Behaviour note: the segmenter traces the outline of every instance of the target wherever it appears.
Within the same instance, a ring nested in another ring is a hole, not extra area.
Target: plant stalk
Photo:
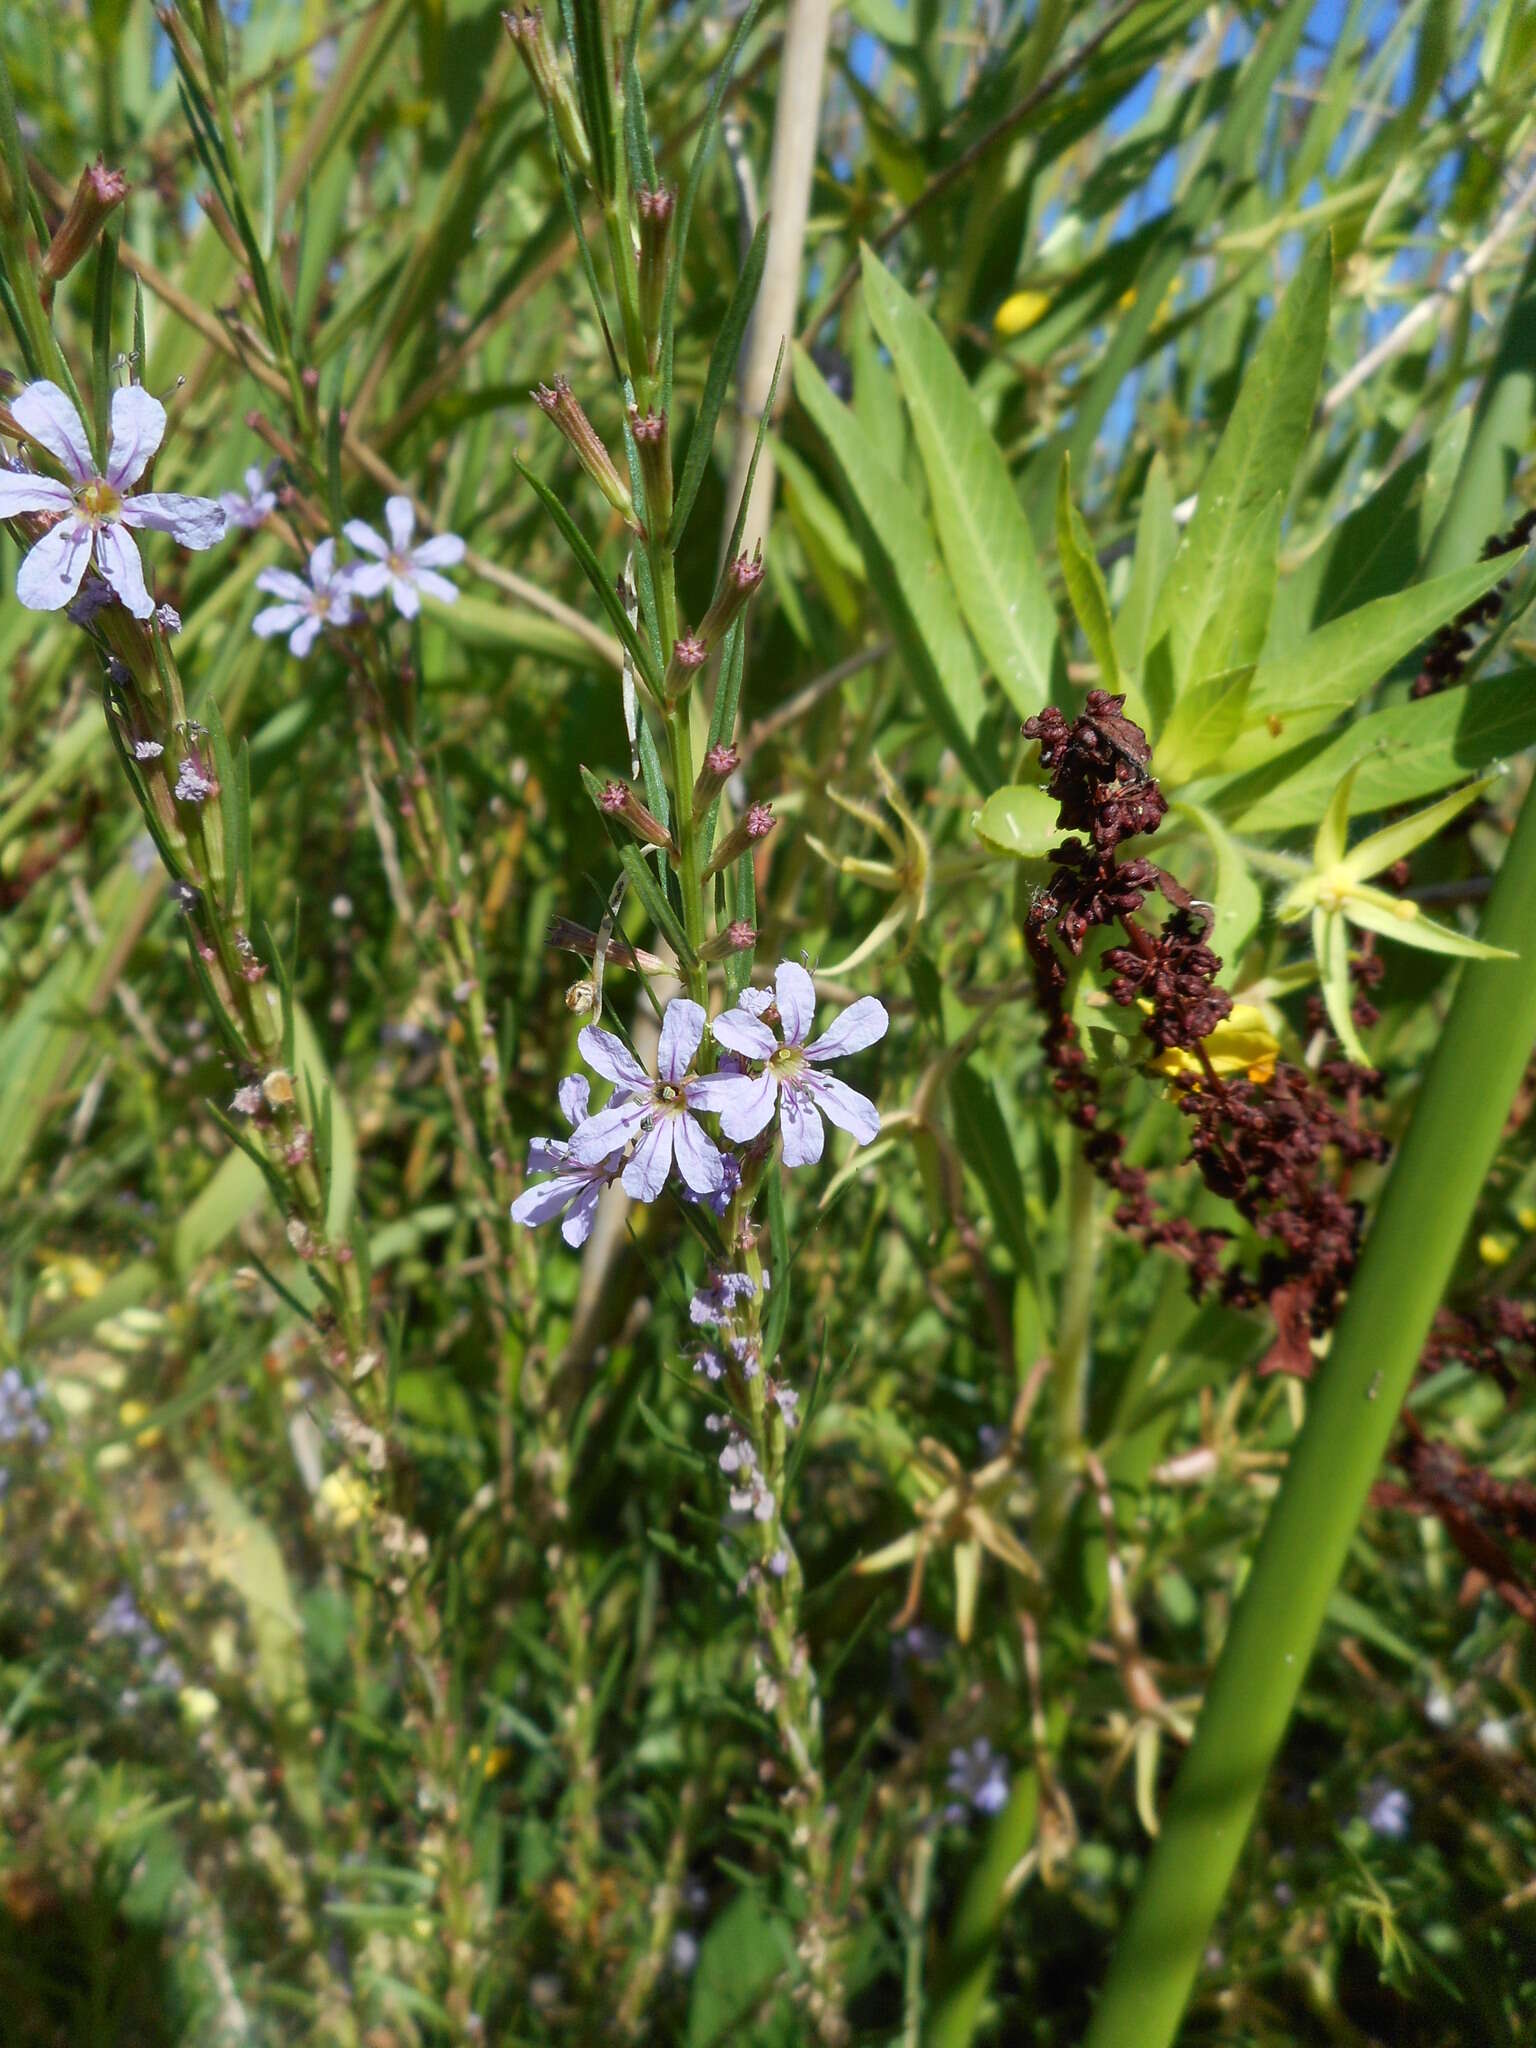
[[[1506,1115],[1536,1038],[1536,799],[1528,790],[1480,929],[1484,942],[1520,951],[1517,961],[1476,961],[1465,968],[1361,1259],[1360,1266],[1213,1677],[1194,1739],[1171,1794],[1158,1842],[1118,1945],[1084,2048],[1166,2048],[1172,2043],[1273,1759],[1278,1750],[1353,1534],[1499,1143]]]

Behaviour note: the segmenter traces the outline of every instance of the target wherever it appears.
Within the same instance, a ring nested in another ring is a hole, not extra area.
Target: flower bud
[[[749,851],[773,830],[776,820],[770,804],[759,802],[751,804],[742,818],[716,847],[704,871],[706,878],[720,871],[742,854]]]
[[[698,627],[698,636],[711,652],[717,646],[760,584],[764,573],[760,550],[754,556],[740,555],[728,564],[712,603]]]
[[[694,677],[708,659],[709,649],[700,637],[683,633],[675,642],[664,680],[664,694],[674,700],[684,695],[691,686]]]
[[[709,748],[695,783],[693,795],[693,816],[696,821],[703,817],[740,764],[739,750],[733,745],[719,742]]]
[[[110,214],[125,200],[129,187],[123,172],[107,169],[100,158],[95,165],[87,166],[82,172],[69,207],[41,261],[41,277],[49,288],[67,276],[92,248]]]
[[[582,465],[608,501],[630,525],[639,529],[630,489],[622,479],[612,459],[564,377],[556,376],[551,386],[538,385],[533,394],[535,400],[571,445]]]
[[[699,958],[707,962],[718,961],[737,953],[751,950],[756,945],[757,935],[755,927],[747,920],[735,920],[700,947]]]
[[[621,823],[642,843],[665,848],[674,858],[678,853],[670,833],[624,782],[611,780],[597,789],[596,800],[599,810],[610,820]],[[584,781],[588,772],[583,771]]]
[[[570,162],[590,184],[592,175],[591,153],[572,91],[561,70],[556,50],[544,26],[542,9],[535,6],[504,11],[501,18],[527,71],[542,105],[555,123],[559,139]]]
[[[659,543],[665,541],[670,526],[673,503],[673,477],[667,411],[642,415],[633,406],[629,410],[629,422],[636,445],[645,492],[646,523],[650,536]]]
[[[676,202],[676,194],[666,186],[653,189],[642,187],[636,192],[636,207],[639,217],[639,301],[641,322],[647,341],[651,369],[655,368],[659,357],[660,326],[668,264],[670,229]]]

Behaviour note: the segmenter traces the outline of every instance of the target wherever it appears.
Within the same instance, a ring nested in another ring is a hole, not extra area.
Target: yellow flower
[[[1478,1245],[1479,1256],[1485,1264],[1496,1267],[1504,1265],[1510,1259],[1512,1247],[1507,1239],[1494,1233],[1486,1233],[1480,1237]]]
[[[1267,1027],[1261,1008],[1239,1002],[1203,1041],[1204,1053],[1217,1076],[1243,1074],[1251,1082],[1261,1085],[1272,1079],[1281,1046]],[[1188,1080],[1198,1084],[1205,1076],[1205,1067],[1194,1052],[1172,1047],[1149,1062],[1150,1070],[1171,1079]]]
[[[130,1399],[121,1404],[119,1410],[119,1421],[126,1428],[138,1430],[135,1440],[140,1448],[151,1448],[161,1440],[161,1431],[157,1428],[144,1429],[137,1427],[146,1421],[150,1413],[148,1406],[140,1400]]]
[[[178,1696],[178,1704],[183,1717],[190,1727],[203,1727],[216,1718],[219,1712],[219,1702],[217,1696],[209,1689],[197,1686],[190,1686],[182,1689]]]
[[[372,1494],[367,1482],[361,1475],[345,1469],[339,1469],[326,1476],[319,1487],[317,1499],[320,1514],[338,1530],[345,1530],[356,1525],[372,1506]]]
[[[1051,301],[1048,295],[1036,290],[1022,290],[1005,299],[994,316],[994,330],[1001,338],[1011,338],[1024,332],[1039,322],[1050,309]]]
[[[1536,1233],[1536,1207],[1526,1206],[1516,1211],[1516,1220],[1523,1232],[1530,1233]]]

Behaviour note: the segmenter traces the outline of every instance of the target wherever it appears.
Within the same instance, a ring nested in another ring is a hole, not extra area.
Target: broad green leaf
[[[1212,770],[1222,760],[1234,736],[1242,729],[1254,671],[1250,664],[1214,674],[1190,685],[1179,697],[1157,742],[1155,763],[1159,779],[1169,788],[1179,787]]]
[[[1056,512],[1057,546],[1069,598],[1100,671],[1101,687],[1117,694],[1122,686],[1105,582],[1094,553],[1088,529],[1072,502],[1070,455],[1064,452],[1058,486]]]
[[[1147,633],[1155,602],[1177,550],[1179,534],[1173,515],[1174,496],[1166,462],[1160,450],[1153,455],[1143,488],[1131,574],[1114,628],[1119,657],[1127,669],[1139,674],[1145,658]]]
[[[1506,314],[1498,348],[1478,399],[1465,452],[1425,565],[1434,575],[1475,560],[1485,540],[1504,524],[1511,480],[1530,449],[1536,417],[1536,247],[1532,245]]]
[[[1226,586],[1194,649],[1182,689],[1197,687],[1212,677],[1256,663],[1267,635],[1277,582],[1279,539],[1283,501],[1278,495],[1256,510],[1247,521],[1234,525]]]
[[[1258,664],[1247,701],[1244,731],[1231,744],[1222,760],[1223,768],[1237,773],[1278,757],[1332,724],[1407,654],[1494,585],[1515,558],[1505,555],[1377,600],[1319,628],[1284,657]]]
[[[1167,638],[1175,685],[1190,677],[1196,649],[1227,601],[1229,582],[1244,569],[1242,550],[1251,543],[1255,519],[1277,498],[1286,497],[1309,432],[1327,334],[1331,261],[1328,239],[1322,236],[1308,250],[1247,372],[1230,418],[1204,478],[1194,516],[1156,603],[1148,636],[1149,647]]]
[[[970,1061],[951,1072],[949,1089],[955,1136],[962,1159],[981,1184],[1000,1244],[1006,1247],[1019,1271],[1028,1273],[1035,1271],[1023,1182],[1016,1154],[993,1084],[978,1073]]]
[[[1536,670],[1526,667],[1492,679],[1371,714],[1332,738],[1320,737],[1260,771],[1195,793],[1243,834],[1283,831],[1318,821],[1346,770],[1360,763],[1350,802],[1351,815],[1367,814],[1433,794],[1518,754],[1536,742]]]
[[[843,486],[872,584],[890,622],[907,667],[933,721],[951,745],[978,789],[984,789],[987,779],[976,745],[986,708],[979,670],[929,529],[913,507],[911,497],[866,438],[852,412],[838,402],[805,350],[795,349],[795,383],[800,402],[825,441]]]
[[[1008,785],[994,792],[973,819],[973,828],[981,839],[994,850],[1019,858],[1043,861],[1063,836],[1058,821],[1059,805],[1039,785]]]
[[[1056,614],[1011,476],[961,370],[932,320],[865,246],[862,253],[864,298],[875,330],[891,354],[919,447],[943,555],[964,617],[996,679],[1021,717],[1028,717],[1048,700],[1059,663]]]

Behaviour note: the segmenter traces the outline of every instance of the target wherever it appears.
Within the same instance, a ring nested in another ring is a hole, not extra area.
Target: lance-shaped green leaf
[[[1064,452],[1058,483],[1056,510],[1056,534],[1058,551],[1069,599],[1098,667],[1102,688],[1117,693],[1123,689],[1105,582],[1094,553],[1090,534],[1072,499],[1070,454]],[[1136,705],[1131,705],[1131,715],[1138,716]]]
[[[1320,819],[1345,772],[1358,764],[1359,772],[1351,797],[1351,814],[1373,813],[1436,793],[1536,744],[1536,671],[1526,666],[1468,688],[1452,689],[1362,717],[1331,739],[1323,734],[1292,750],[1278,762],[1196,793],[1246,836],[1293,829]]]
[[[986,709],[978,665],[939,561],[931,532],[913,505],[911,494],[891,472],[851,411],[837,400],[805,350],[795,349],[795,386],[802,405],[825,441],[836,468],[872,584],[888,618],[907,667],[931,717],[981,791],[988,781],[976,743]]]
[[[941,548],[963,615],[998,682],[1021,717],[1032,715],[1049,699],[1060,661],[1055,611],[1012,478],[969,385],[934,322],[866,247],[862,251],[864,299],[876,332],[890,352],[912,422],[928,485]]]
[[[1247,647],[1260,606],[1248,605],[1238,640],[1247,651],[1237,651],[1221,626],[1234,578],[1251,578],[1252,564],[1244,555],[1256,542],[1255,526],[1275,500],[1286,498],[1309,431],[1327,335],[1331,265],[1330,242],[1322,236],[1309,248],[1250,366],[1202,486],[1191,523],[1157,600],[1147,638],[1151,648],[1166,640],[1175,689],[1194,674],[1196,651],[1213,625],[1226,651],[1221,665],[1234,666],[1257,657],[1261,643]]]
[[[1231,743],[1222,760],[1223,769],[1240,772],[1269,761],[1322,731],[1386,675],[1398,661],[1507,575],[1515,556],[1506,554],[1371,602],[1321,627],[1277,659],[1259,662],[1245,708],[1245,730]]]
[[[1127,669],[1139,673],[1143,665],[1152,610],[1177,550],[1179,536],[1174,517],[1174,497],[1166,460],[1159,450],[1152,459],[1143,487],[1130,580],[1113,630],[1121,661]]]
[[[1250,664],[1206,676],[1181,693],[1157,741],[1156,760],[1159,779],[1169,788],[1180,787],[1215,767],[1242,726],[1254,671]]]

